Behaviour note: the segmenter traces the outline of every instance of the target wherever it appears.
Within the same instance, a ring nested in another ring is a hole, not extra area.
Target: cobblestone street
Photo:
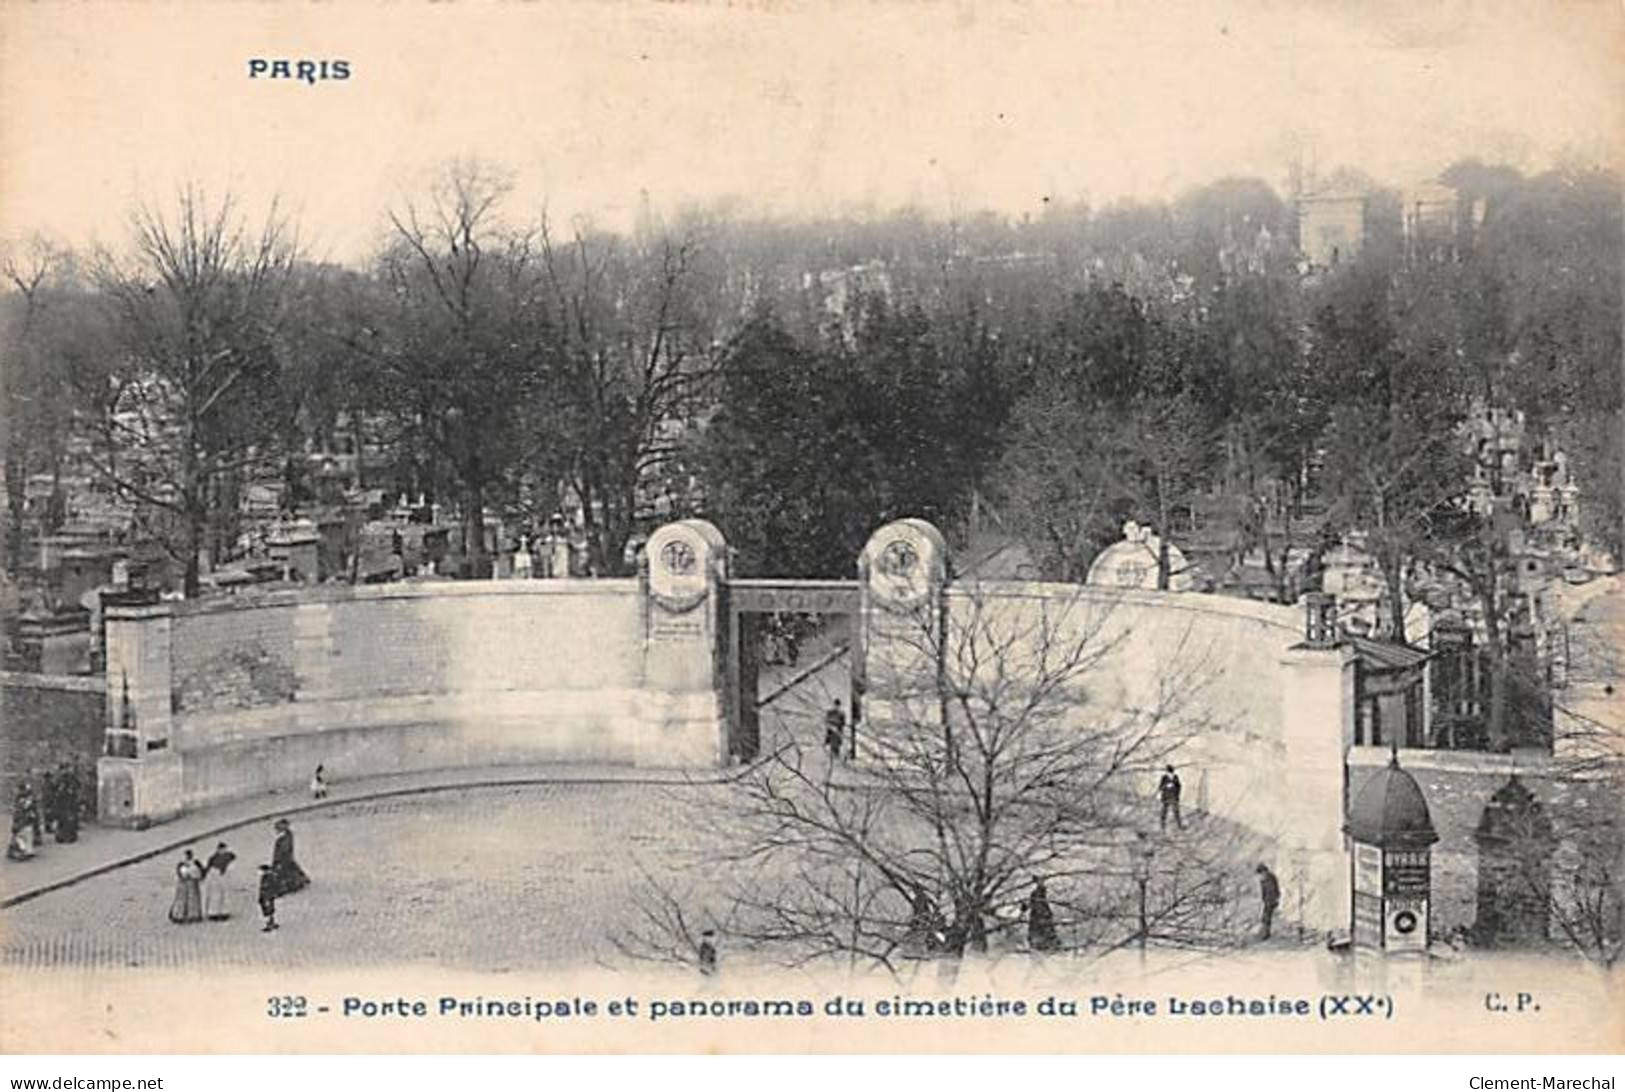
[[[274,967],[428,962],[486,971],[610,958],[619,914],[636,914],[629,901],[641,879],[640,864],[654,874],[692,845],[682,821],[688,802],[715,787],[554,784],[502,789],[472,789],[354,803],[294,817],[299,861],[314,880],[311,888],[278,901],[279,931],[264,935],[252,894],[258,863],[268,860],[273,833],[268,823],[224,838],[238,854],[232,920],[179,926],[167,922],[178,851],[111,872],[5,911],[3,960],[10,965],[179,966],[245,965]],[[214,849],[211,839],[193,847],[201,858]]]

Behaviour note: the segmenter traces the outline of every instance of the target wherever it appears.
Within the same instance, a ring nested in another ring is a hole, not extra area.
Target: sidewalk
[[[316,802],[304,791],[284,790],[203,808],[141,831],[85,825],[76,844],[59,845],[47,835],[37,856],[25,862],[5,860],[0,866],[0,910],[90,878],[248,826],[268,824],[276,818],[373,799],[463,789],[548,784],[718,784],[738,775],[738,769],[670,769],[560,763],[544,765],[437,770],[359,779],[333,784],[328,798]]]

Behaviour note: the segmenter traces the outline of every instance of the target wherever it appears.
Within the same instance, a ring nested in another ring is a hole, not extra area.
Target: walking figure
[[[42,828],[35,830],[36,841],[43,841],[43,834],[55,833],[58,810],[59,789],[55,773],[47,768],[40,778],[39,808],[42,819]]]
[[[204,866],[203,895],[204,914],[207,919],[213,921],[224,921],[230,917],[230,903],[227,873],[236,856],[224,842],[220,842]]]
[[[78,839],[80,823],[80,788],[78,774],[72,766],[65,762],[60,768],[56,779],[55,817],[55,840],[59,843],[74,843]]]
[[[201,885],[205,872],[203,865],[197,861],[192,850],[186,849],[176,868],[177,881],[174,899],[168,915],[171,922],[177,924],[188,924],[204,921],[204,915]]]
[[[835,698],[825,716],[826,730],[824,740],[826,748],[829,752],[832,762],[840,759],[846,724],[846,716],[839,700]]]
[[[702,938],[697,948],[698,966],[700,974],[710,976],[716,974],[718,967],[718,955],[714,940],[715,930],[707,929],[702,932]]]
[[[1161,829],[1165,831],[1168,817],[1171,810],[1179,829],[1184,829],[1180,807],[1182,784],[1171,763],[1166,768],[1159,781],[1158,792],[1161,808]]]
[[[917,954],[929,954],[938,951],[942,946],[947,925],[935,902],[924,888],[916,885],[909,895],[911,912],[907,942],[910,951]]]
[[[27,860],[35,856],[38,846],[35,834],[37,826],[37,804],[28,785],[25,781],[20,787],[15,798],[12,816],[11,838],[7,847],[7,859],[16,861]]]
[[[1281,890],[1277,877],[1265,864],[1261,863],[1256,868],[1259,879],[1262,906],[1261,939],[1270,939],[1273,918],[1280,902]]]
[[[1046,952],[1058,950],[1059,944],[1052,909],[1047,898],[1047,893],[1043,879],[1038,878],[1027,905],[1029,947],[1036,952]]]
[[[278,819],[274,825],[277,833],[274,843],[271,867],[274,889],[278,897],[296,892],[308,886],[310,882],[309,877],[298,864],[294,855],[294,837],[287,819]]]
[[[313,774],[310,786],[313,799],[318,800],[326,799],[328,793],[328,786],[325,776],[325,772],[323,764],[318,764]]]
[[[277,885],[272,866],[261,863],[258,893],[258,904],[264,919],[262,932],[268,932],[278,928],[275,918],[275,907],[277,895]]]

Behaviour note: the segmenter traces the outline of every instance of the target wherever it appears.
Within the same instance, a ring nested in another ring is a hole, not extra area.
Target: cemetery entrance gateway
[[[728,727],[729,755],[745,762],[755,759],[761,750],[760,711],[765,701],[758,691],[764,648],[772,619],[791,620],[803,615],[845,616],[844,624],[836,620],[824,628],[835,644],[835,650],[809,650],[790,666],[792,679],[811,676],[822,665],[845,655],[849,661],[850,691],[843,703],[848,719],[849,749],[859,714],[862,682],[859,671],[861,642],[860,591],[858,581],[842,580],[735,579],[722,584],[727,621],[726,638],[727,663],[725,705]],[[814,733],[805,743],[821,745],[822,720],[808,730]]]

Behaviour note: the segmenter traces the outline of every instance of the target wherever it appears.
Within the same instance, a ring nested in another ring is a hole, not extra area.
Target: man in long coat
[[[1060,947],[1052,909],[1049,903],[1044,882],[1041,878],[1036,881],[1027,905],[1029,947],[1034,951],[1042,952],[1055,951]]]
[[[1273,919],[1281,898],[1281,891],[1279,882],[1273,871],[1261,862],[1256,869],[1259,880],[1262,909],[1261,928],[1261,939],[1270,939]]]

